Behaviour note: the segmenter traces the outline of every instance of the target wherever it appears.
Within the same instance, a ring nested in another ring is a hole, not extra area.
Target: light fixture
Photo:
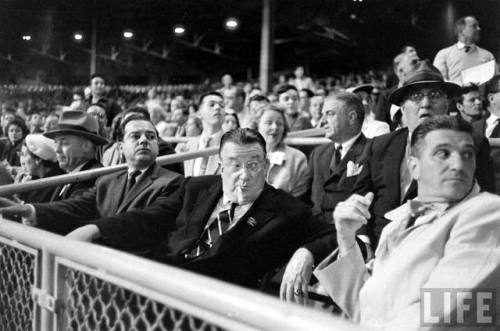
[[[132,39],[134,37],[134,33],[130,30],[125,30],[123,33],[123,37],[126,39]]]
[[[75,41],[82,41],[83,39],[83,34],[81,32],[78,32],[74,33],[73,37]]]
[[[31,40],[31,36],[29,35],[23,35],[22,38],[22,40],[26,41],[30,41]]]
[[[239,25],[239,23],[237,19],[233,17],[228,17],[230,18],[226,19],[225,24],[226,29],[230,30],[234,30],[238,29]]]
[[[180,25],[176,25],[173,30],[176,35],[182,35],[184,34],[186,30],[184,26]]]

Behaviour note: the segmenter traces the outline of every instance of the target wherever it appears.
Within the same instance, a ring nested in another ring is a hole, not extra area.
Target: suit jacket
[[[208,157],[208,160],[205,175],[215,175],[220,173],[220,167],[218,155],[215,154]],[[190,140],[186,143],[186,151],[190,152],[199,151],[199,144],[201,136],[199,136]],[[194,175],[193,167],[196,159],[190,159],[185,161],[184,162],[184,174],[186,177]],[[220,140],[223,133],[221,129],[215,136],[210,143],[210,147],[215,147],[220,145]]]
[[[368,223],[367,232],[372,241],[372,244],[375,248],[383,228],[388,222],[384,217],[385,213],[397,207],[401,204],[400,182],[400,167],[404,157],[405,153],[408,136],[408,129],[404,128],[394,132],[374,138],[368,143],[365,152],[365,162],[354,186],[352,193],[363,195],[369,192],[374,192],[374,198],[370,207],[370,212],[372,216]],[[476,179],[483,190],[494,192],[493,181],[494,176],[492,163],[489,156],[490,148],[487,139],[474,135],[474,139],[476,148]],[[406,198],[410,199],[416,197],[417,193],[417,187],[416,182],[412,182],[406,194]]]
[[[128,178],[128,169],[103,176],[97,179],[94,188],[77,197],[57,202],[41,204],[32,204],[35,208],[39,227],[43,229],[61,234],[66,234],[75,229],[86,224],[88,220],[104,217],[109,217],[128,210],[145,208],[156,200],[173,192],[179,187],[183,177],[175,172],[162,168],[155,164],[146,171],[128,193],[125,190]]]
[[[183,255],[195,246],[222,194],[222,181],[220,176],[200,176],[187,178],[178,190],[168,197],[141,211],[131,211],[112,217],[100,219],[94,222],[99,228],[106,244],[123,249],[146,249],[158,243],[163,243],[157,257],[165,262],[227,281],[254,288],[258,286],[261,277],[288,261],[296,249],[303,245],[312,252],[317,262],[336,245],[332,225],[311,219],[310,209],[299,200],[290,195],[267,184],[260,195],[250,208],[231,229],[225,232],[205,254],[193,260],[186,260]]]
[[[500,193],[500,148],[491,149],[490,155],[492,159],[495,175],[495,191],[497,194]],[[486,118],[483,118],[476,121],[472,122],[472,126],[475,133],[480,136],[485,137],[486,123]],[[500,136],[492,137],[493,138],[500,138]]]
[[[53,193],[50,201],[58,201],[76,197],[81,195],[94,186],[95,179],[91,179],[84,181],[77,182],[70,184],[66,189],[65,186],[67,185],[61,185],[56,188]],[[80,171],[82,171],[100,168],[103,166],[97,159],[92,159],[87,161]],[[62,190],[64,192],[60,194]]]
[[[39,203],[50,202],[54,193],[58,187],[46,187],[40,189],[22,193],[18,194],[19,198],[27,203]],[[47,173],[44,178],[66,174],[66,173],[57,166],[56,166]],[[39,178],[32,178],[33,180]]]
[[[497,293],[500,289],[500,226],[500,197],[489,193],[479,193],[477,187],[468,199],[443,212],[432,212],[418,218],[413,226],[406,227],[410,212],[406,204],[388,214],[389,218],[394,219],[384,230],[376,252],[371,276],[357,247],[335,261],[336,254],[333,254],[319,264],[314,274],[332,298],[350,318],[367,326],[389,330],[421,330],[421,289],[494,289]],[[500,313],[499,298],[496,299],[496,312],[486,314],[493,317]],[[480,330],[498,330],[498,320],[497,326]],[[453,310],[450,316],[457,316]]]
[[[363,152],[367,140],[362,133],[348,151],[341,161],[332,172],[329,167],[335,150],[335,144],[332,143],[316,147],[311,154],[308,167],[308,174],[311,185],[311,192],[310,197],[313,204],[313,215],[318,216],[329,223],[333,223],[332,212],[338,203],[345,200],[349,196],[356,181],[357,175],[352,176],[347,174],[347,165],[349,161],[359,165],[363,163]]]

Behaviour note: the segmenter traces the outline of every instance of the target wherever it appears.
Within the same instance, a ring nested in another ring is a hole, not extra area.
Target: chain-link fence
[[[0,330],[4,331],[24,331],[32,329],[34,318],[34,311],[35,307],[32,295],[32,290],[36,285],[37,259],[38,255],[36,251],[13,242],[0,240]]]
[[[126,289],[110,282],[79,270],[62,266],[63,286],[61,298],[64,300],[60,307],[62,330],[92,331],[97,330],[138,331],[146,330],[151,331],[173,330],[178,331],[217,331],[222,329],[183,312]]]

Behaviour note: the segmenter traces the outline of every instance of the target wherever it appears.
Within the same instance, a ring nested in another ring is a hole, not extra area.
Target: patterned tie
[[[206,253],[213,245],[216,241],[229,227],[233,221],[234,214],[235,208],[239,205],[235,203],[231,203],[230,209],[222,211],[217,215],[216,219],[212,221],[202,234],[195,248],[189,253],[185,254],[185,258],[193,258],[198,257]]]
[[[341,156],[342,146],[340,143],[335,149],[330,165],[330,172],[333,172],[340,163],[341,159]]]

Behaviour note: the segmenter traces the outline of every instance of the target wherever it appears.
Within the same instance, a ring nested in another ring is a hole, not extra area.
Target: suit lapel
[[[403,159],[405,153],[408,136],[408,129],[401,129],[395,134],[392,140],[388,143],[387,147],[390,148],[390,151],[383,151],[386,156],[384,160],[383,172],[387,190],[390,197],[390,202],[395,201],[400,202],[401,191],[400,186],[400,170]]]
[[[125,193],[128,177],[128,171],[124,171],[115,178],[117,179],[110,181],[108,192],[112,192],[115,194],[107,194],[109,200],[110,198],[110,207],[109,205],[110,210],[117,213],[121,212],[123,208],[120,208],[123,202],[126,197],[126,191]]]
[[[154,179],[156,179],[158,174],[157,172],[158,170],[156,164],[150,168],[143,174],[139,178],[137,182],[128,193],[124,193],[123,199],[120,205],[119,204],[118,212],[125,210],[135,199],[142,192],[153,183]],[[123,192],[126,186],[127,178],[125,178],[125,185],[122,191]],[[128,177],[128,173],[127,176],[124,177]]]
[[[222,182],[220,178],[216,183],[206,188],[199,190],[197,198],[195,200],[195,205],[191,212],[187,217],[189,223],[186,229],[186,235],[194,238],[194,240],[198,240],[206,225],[209,220],[211,215],[222,195]]]
[[[335,181],[344,174],[347,167],[347,163],[354,160],[354,161],[358,159],[362,153],[364,149],[364,143],[366,139],[363,135],[360,135],[344,157],[339,164],[334,170],[327,180],[326,180],[324,185],[329,185],[331,181]],[[333,156],[333,151],[332,154]]]
[[[240,218],[235,226],[223,234],[209,251],[206,257],[212,256],[215,254],[219,254],[227,250],[236,250],[242,247],[242,242],[244,242],[254,233],[258,231],[277,214],[273,211],[272,194],[271,188],[267,184],[259,197],[245,214]]]

